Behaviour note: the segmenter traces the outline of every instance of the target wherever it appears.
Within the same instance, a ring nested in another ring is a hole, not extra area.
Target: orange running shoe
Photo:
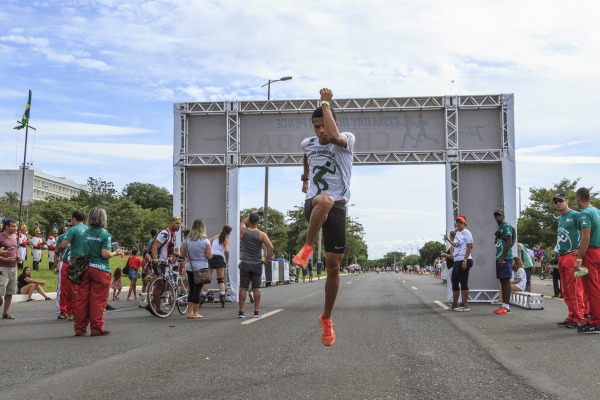
[[[333,330],[334,325],[331,319],[323,319],[323,315],[320,313],[319,319],[322,329],[322,343],[326,346],[332,346],[335,342],[335,333]]]
[[[313,246],[306,244],[302,247],[302,248],[300,252],[295,256],[294,256],[292,260],[293,264],[305,269],[308,263],[309,259],[313,252]]]
[[[496,311],[494,312],[498,315],[503,315],[510,314],[510,310],[504,307],[502,307]]]

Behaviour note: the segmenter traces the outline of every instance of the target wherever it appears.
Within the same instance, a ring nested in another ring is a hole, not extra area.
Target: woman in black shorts
[[[215,269],[217,272],[217,281],[219,286],[220,298],[220,302],[224,305],[226,296],[225,287],[225,282],[224,278],[225,274],[225,270],[229,260],[229,236],[232,230],[231,226],[225,225],[220,233],[214,236],[210,239],[211,243],[213,257],[209,261],[209,273],[211,278]],[[203,287],[202,293],[209,291],[210,284],[208,284]]]

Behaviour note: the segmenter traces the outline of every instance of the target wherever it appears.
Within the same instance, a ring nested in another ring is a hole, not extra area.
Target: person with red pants
[[[80,283],[75,301],[75,336],[85,336],[89,324],[91,331],[91,336],[98,336],[111,334],[104,326],[104,312],[107,301],[107,294],[110,290],[111,274],[109,258],[122,253],[118,249],[115,253],[111,249],[112,237],[106,229],[107,223],[107,214],[105,209],[97,207],[90,210],[88,221],[89,227],[85,232],[83,248],[84,252],[90,256],[91,261],[88,269],[84,274]]]
[[[568,309],[568,315],[566,319],[558,323],[558,325],[573,329],[578,328],[585,323],[585,315],[587,308],[583,286],[580,279],[576,279],[574,276],[578,250],[580,246],[580,233],[578,228],[579,212],[573,210],[569,208],[569,201],[565,194],[560,193],[553,196],[553,202],[556,209],[560,214],[558,221],[557,243],[559,256],[558,265],[560,277],[562,294]]]
[[[74,316],[72,302],[73,298],[72,294],[73,286],[67,277],[68,260],[70,255],[70,245],[67,245],[61,256],[58,252],[54,252],[54,273],[58,275],[58,283],[56,300],[57,312],[57,319],[63,320],[74,321]],[[61,243],[71,225],[69,223],[64,226],[62,235],[57,236],[56,243]]]
[[[579,226],[581,234],[580,246],[577,260],[575,266],[576,275],[582,275],[581,279],[588,302],[589,310],[589,319],[588,323],[578,328],[578,333],[600,333],[600,210],[591,205],[591,198],[589,189],[581,187],[576,191],[576,199],[580,212]]]

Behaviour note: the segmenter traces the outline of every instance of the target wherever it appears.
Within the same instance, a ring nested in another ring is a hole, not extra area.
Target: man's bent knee
[[[334,204],[334,200],[332,196],[324,194],[322,194],[315,196],[312,200],[312,204],[313,208],[318,206],[326,208],[328,210],[332,208]]]

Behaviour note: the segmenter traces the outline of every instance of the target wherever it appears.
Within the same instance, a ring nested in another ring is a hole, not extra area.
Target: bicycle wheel
[[[540,273],[539,277],[540,279],[541,280],[545,280],[547,276],[545,273]]]
[[[177,282],[177,300],[176,305],[179,313],[182,315],[186,314],[188,307],[188,301],[189,283],[186,276],[180,276]]]
[[[152,314],[160,318],[167,318],[172,314],[175,308],[175,292],[173,286],[169,281],[162,277],[159,277],[152,281],[148,290],[148,305]]]

